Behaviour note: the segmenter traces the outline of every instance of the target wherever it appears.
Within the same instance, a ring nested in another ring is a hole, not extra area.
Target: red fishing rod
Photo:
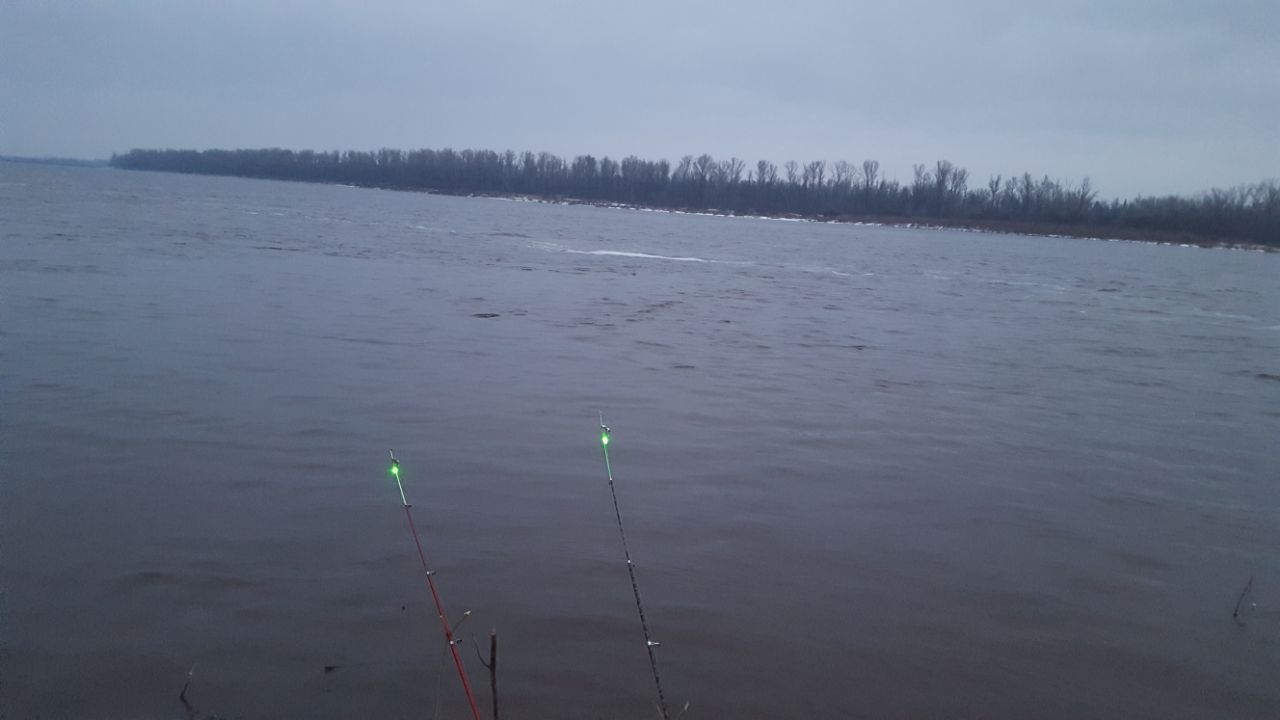
[[[479,710],[467,677],[453,634],[453,629],[447,620],[441,599],[433,579],[435,571],[431,570],[416,527],[411,510],[411,506],[407,501],[400,477],[400,466],[392,451],[390,451],[391,459],[390,473],[396,480],[413,538],[429,590],[435,605],[447,644],[452,654],[455,666],[471,710],[474,720],[481,720]]]

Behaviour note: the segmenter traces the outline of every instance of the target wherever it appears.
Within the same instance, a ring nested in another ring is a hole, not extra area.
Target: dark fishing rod
[[[608,447],[610,443],[611,429],[604,423],[601,413],[600,420],[602,449],[614,508],[636,606],[646,645],[648,656],[652,671],[658,698],[658,708],[663,720],[669,720],[669,714],[662,687],[654,648],[661,644],[652,640],[643,607],[634,568],[634,564],[631,558],[619,507],[609,456]]]
[[[396,480],[411,531],[430,593],[434,602],[448,647],[452,654],[455,666],[471,710],[474,720],[480,720],[480,713],[466,674],[464,666],[454,638],[454,629],[447,620],[441,599],[433,579],[435,571],[429,569],[427,557],[422,545],[411,510],[411,506],[407,501],[400,477],[400,464],[390,450],[391,464],[389,471]]]

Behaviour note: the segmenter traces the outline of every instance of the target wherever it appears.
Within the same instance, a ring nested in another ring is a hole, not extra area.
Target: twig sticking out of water
[[[1252,575],[1242,591],[1238,599],[1232,614],[1233,620],[1239,625],[1243,626],[1245,624],[1239,620],[1239,617],[1244,598],[1251,592],[1254,579]]]
[[[481,664],[489,670],[492,701],[492,714],[493,720],[499,720],[497,684],[497,636],[496,629],[492,629],[490,635],[490,641],[489,660],[486,662],[480,651],[478,644],[473,635],[473,644]]]
[[[195,708],[189,701],[186,696],[193,678],[195,666],[194,663],[192,667],[188,672],[186,680],[178,696],[186,711],[188,720],[193,720],[196,714]]]

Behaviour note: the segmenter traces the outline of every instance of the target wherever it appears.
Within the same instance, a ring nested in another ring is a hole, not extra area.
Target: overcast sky
[[[556,2],[517,0],[438,2],[34,2],[0,2],[0,154],[102,157],[136,147],[268,147],[342,149],[470,147],[672,159],[702,153],[748,160],[879,159],[890,177],[909,181],[912,163],[948,159],[970,170],[975,186],[994,173],[1030,172],[1075,182],[1088,175],[1104,196],[1192,192],[1280,176],[1280,0],[1011,2],[696,1]]]

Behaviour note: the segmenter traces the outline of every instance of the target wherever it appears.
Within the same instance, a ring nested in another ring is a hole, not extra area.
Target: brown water
[[[459,635],[499,633],[504,718],[654,718],[653,689],[598,448],[597,411],[614,427],[614,473],[669,699],[691,717],[1280,718],[1280,256],[1105,242],[705,217],[394,193],[349,188],[0,163],[0,521],[0,715],[11,718],[182,718],[176,694],[194,663],[191,697],[200,713],[235,718],[430,717],[439,681],[442,718],[466,714],[456,676],[439,673],[442,644],[385,456],[394,447],[451,616],[472,610]],[[1239,627],[1230,614],[1249,576],[1256,578]],[[487,706],[485,671],[466,647],[471,676]]]

